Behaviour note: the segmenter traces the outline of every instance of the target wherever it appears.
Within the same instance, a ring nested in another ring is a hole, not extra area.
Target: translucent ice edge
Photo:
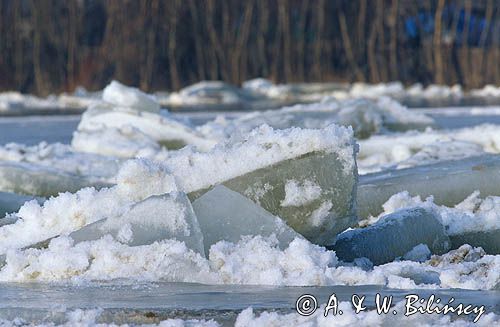
[[[266,125],[261,126],[242,136],[232,138],[215,146],[210,152],[204,153],[195,151],[190,148],[185,148],[167,159],[166,164],[176,176],[181,189],[187,193],[209,187],[252,171],[289,159],[295,158],[308,153],[317,152],[336,153],[343,166],[344,171],[351,172],[355,169],[355,155],[357,151],[357,147],[353,137],[352,129],[331,124],[323,129],[312,129],[290,128],[283,130],[276,130]]]

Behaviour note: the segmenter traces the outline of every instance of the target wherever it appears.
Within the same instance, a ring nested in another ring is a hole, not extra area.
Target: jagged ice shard
[[[418,207],[408,209],[401,210],[381,218],[378,222],[366,228],[350,230],[338,235],[334,243],[330,248],[334,250],[339,259],[345,261],[352,261],[357,258],[368,258],[373,264],[378,265],[388,263],[399,257],[402,257],[419,244],[426,244],[433,254],[441,254],[446,252],[450,247],[450,241],[441,222],[437,213],[431,209]]]
[[[360,176],[357,194],[357,210],[360,218],[365,218],[369,216],[376,216],[383,211],[382,206],[391,196],[402,191],[408,191],[411,196],[419,195],[424,198],[432,195],[436,204],[451,206],[458,204],[476,190],[488,195],[500,195],[500,155],[483,155],[459,160],[453,160],[415,167],[369,174]]]
[[[302,237],[285,223],[282,219],[273,215],[240,194],[231,190],[222,185],[218,185],[193,202],[193,207],[199,222],[203,235],[204,246],[208,257],[208,251],[212,245],[222,240],[238,243],[243,235],[259,235],[267,237],[274,234],[278,240],[280,249],[284,249],[297,237]]]
[[[187,193],[193,202],[214,186],[220,184],[247,197],[272,214],[280,217],[296,231],[315,243],[322,244],[330,242],[335,235],[355,223],[355,195],[357,176],[355,157],[357,149],[353,136],[352,129],[333,125],[320,129],[309,129],[293,128],[282,130],[275,130],[265,124],[240,138],[234,138],[218,145],[208,153],[195,152],[187,149],[168,159],[166,164],[175,176],[181,190]]]
[[[152,162],[142,159],[136,159],[125,162],[117,175],[117,185],[110,188],[103,188],[99,190],[92,188],[84,188],[74,193],[66,192],[50,198],[42,204],[32,201],[27,202],[15,213],[8,216],[9,220],[6,224],[0,227],[0,254],[4,254],[10,249],[19,249],[32,246],[36,244],[46,244],[48,240],[60,236],[65,236],[90,224],[110,218],[112,222],[121,217],[126,216],[128,211],[136,204],[153,195],[160,195],[175,192],[176,188],[173,178],[163,167]]]
[[[204,255],[203,241],[203,237],[196,217],[193,211],[190,201],[184,193],[173,192],[168,194],[152,196],[142,201],[135,204],[127,211],[123,215],[107,218],[88,225],[68,235],[77,242],[96,240],[108,234],[113,236],[117,240],[130,246],[147,245],[159,240],[174,239],[184,242],[188,248],[190,248]]]

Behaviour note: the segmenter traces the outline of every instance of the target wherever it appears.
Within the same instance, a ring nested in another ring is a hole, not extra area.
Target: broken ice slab
[[[109,185],[106,183],[92,179],[94,178],[80,176],[64,172],[44,166],[29,163],[0,161],[0,190],[8,192],[46,197],[53,196],[63,192],[75,192],[85,187],[92,186],[99,188]]]
[[[203,239],[198,222],[190,202],[185,193],[170,193],[168,194],[151,196],[144,200],[135,204],[126,212],[121,216],[107,218],[88,225],[70,234],[70,237],[77,242],[96,240],[105,235],[110,234],[117,240],[131,246],[135,246],[151,244],[157,241],[168,239],[175,239],[185,242],[186,246],[204,255]]]
[[[153,97],[142,92],[139,89],[127,86],[124,85],[114,80],[104,88],[102,96],[103,100],[116,106],[129,107],[139,111],[158,112],[160,111],[160,107],[157,101]]]
[[[466,232],[462,234],[456,235],[450,235],[451,244],[453,249],[459,248],[461,245],[468,244],[474,247],[481,247],[487,254],[496,255],[500,254],[500,229],[492,229],[494,230],[482,231]]]
[[[83,131],[88,133],[110,128],[120,129],[126,127],[132,127],[150,138],[171,149],[177,149],[186,145],[193,145],[202,150],[207,150],[214,146],[216,141],[208,139],[188,126],[168,116],[149,112],[130,110],[126,108],[118,107],[113,108],[102,104],[89,108],[82,116],[81,122],[78,127],[78,131]]]
[[[314,128],[322,128],[333,123],[352,127],[357,138],[366,138],[373,134],[386,130],[403,131],[413,129],[422,129],[434,124],[433,119],[423,114],[410,111],[396,101],[386,98],[381,98],[376,101],[365,99],[351,99],[341,102],[330,99],[321,102],[309,104],[301,104],[276,110],[250,113],[234,120],[226,128],[226,132],[229,136],[236,131],[241,132],[249,131],[254,128],[263,124],[282,129],[291,127]]]
[[[420,244],[427,245],[431,252],[435,254],[441,254],[447,251],[450,247],[450,241],[440,220],[438,214],[431,209],[418,207],[414,208],[401,210],[381,218],[378,222],[366,228],[350,230],[338,235],[333,245],[328,248],[335,251],[337,256],[340,260],[350,262],[357,258],[366,257],[376,265],[378,265],[390,262],[399,257],[403,256]]]
[[[253,171],[221,183],[226,187],[247,197],[269,212],[281,218],[296,231],[311,241],[317,244],[327,244],[338,233],[353,225],[356,221],[355,208],[355,194],[357,179],[357,174],[355,170],[346,171],[343,164],[336,153],[312,152],[296,158],[282,161],[270,166]],[[292,181],[300,187],[309,184],[315,185],[320,191],[318,195],[310,201],[296,206],[292,205],[283,205],[286,197],[286,185]],[[207,190],[191,193],[190,197],[193,201]]]
[[[26,202],[35,199],[40,203],[42,203],[46,200],[42,198],[35,198],[37,197],[23,195],[12,193],[4,192],[0,192],[0,227],[5,224],[5,220],[1,218],[5,216],[5,214],[10,213],[17,212],[22,205]]]
[[[369,174],[360,176],[357,194],[357,211],[360,218],[365,218],[369,216],[376,216],[383,212],[382,205],[393,195],[402,191],[407,191],[413,196],[419,195],[423,198],[433,195],[435,204],[450,206],[454,206],[462,201],[475,191],[479,190],[482,196],[495,195],[500,195],[500,155],[483,155],[459,160],[453,160],[432,164],[397,170],[392,170]]]
[[[219,241],[224,240],[237,243],[243,235],[259,235],[267,237],[274,233],[278,241],[280,249],[285,249],[292,240],[301,236],[292,229],[281,219],[271,214],[247,198],[238,193],[233,191],[222,185],[218,185],[193,202],[193,207],[197,217],[203,234],[204,246],[207,256],[211,246]]]
[[[203,153],[187,148],[169,156],[164,162],[175,177],[180,190],[187,192],[192,202],[215,186],[221,184],[243,195],[273,214],[285,220],[287,224],[313,242],[320,244],[328,242],[338,233],[356,222],[355,207],[355,197],[357,178],[356,160],[357,147],[351,129],[335,125],[330,125],[322,129],[311,129],[291,128],[283,130],[275,130],[269,126],[263,125],[247,134],[236,135],[225,142],[220,143],[208,152]]]

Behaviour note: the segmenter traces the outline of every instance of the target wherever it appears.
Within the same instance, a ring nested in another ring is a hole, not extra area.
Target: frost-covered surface
[[[105,218],[110,218],[122,215],[129,209],[131,205],[151,195],[168,193],[177,190],[172,176],[165,172],[164,168],[147,161],[129,161],[120,171],[117,178],[117,185],[110,188],[104,188],[98,191],[94,188],[84,188],[75,193],[66,192],[51,198],[42,204],[35,201],[28,202],[22,206],[18,212],[11,215],[18,220],[13,224],[0,227],[0,253],[4,253],[11,248],[21,248],[61,235],[66,235],[84,226]]]
[[[53,114],[67,113],[70,112],[78,113],[85,109],[88,106],[100,102],[100,100],[93,94],[89,93],[82,89],[78,89],[72,94],[68,94],[64,93],[59,95],[52,95],[46,98],[42,98],[13,91],[0,93],[0,115],[20,115]]]
[[[396,211],[402,208],[414,207],[421,206],[430,208],[439,214],[440,218],[445,226],[446,230],[449,235],[456,235],[468,232],[472,232],[494,230],[500,228],[500,197],[496,196],[487,196],[480,199],[480,192],[476,191],[468,197],[462,202],[453,207],[440,206],[435,204],[432,197],[422,200],[420,196],[411,196],[405,191],[394,195],[383,205],[384,212],[379,217]],[[376,222],[379,218],[371,218],[370,223]]]
[[[276,130],[266,125],[264,125],[246,134],[240,135],[235,135],[227,141],[219,143],[210,152],[201,152],[195,151],[191,148],[186,148],[173,154],[166,160],[166,164],[176,177],[181,189],[188,193],[206,188],[211,186],[262,168],[290,159],[297,158],[305,154],[316,152],[336,153],[345,171],[352,171],[355,167],[355,154],[357,150],[351,129],[333,125],[328,126],[322,129],[311,129],[291,128],[283,130]]]
[[[500,95],[500,87],[492,85],[487,85],[480,89],[474,89],[470,91],[464,91],[460,85],[446,86],[448,85],[432,85],[424,86],[417,83],[406,88],[401,82],[394,82],[374,84],[359,83],[347,84],[323,83],[285,84],[276,84],[269,80],[258,78],[243,83],[243,89],[249,90],[257,94],[261,94],[273,99],[292,99],[296,101],[317,101],[325,96],[334,97],[340,99],[358,97],[375,98],[383,96],[388,96],[398,100],[446,100],[454,103],[465,98],[498,98]]]
[[[372,134],[379,133],[390,130],[422,129],[433,124],[433,119],[423,114],[411,111],[397,102],[387,97],[383,97],[375,100],[357,99],[338,101],[332,98],[325,98],[318,102],[310,104],[303,104],[260,112],[253,112],[242,116],[232,121],[220,120],[199,128],[204,133],[215,138],[220,136],[222,130],[225,136],[236,133],[247,132],[263,124],[267,124],[276,128],[302,127],[307,128],[322,128],[334,123],[346,126],[352,126],[356,136],[364,139]]]
[[[284,200],[279,204],[282,206],[301,206],[307,204],[319,198],[321,194],[321,187],[313,182],[307,180],[303,183],[299,183],[299,182],[295,180],[291,180],[286,183],[285,188],[285,196]]]
[[[112,81],[109,85],[104,88],[102,96],[103,100],[117,107],[124,107],[131,108],[135,109],[139,111],[146,111],[155,113],[159,113],[160,107],[156,100],[150,96],[142,92],[135,88],[126,86],[116,81]]]
[[[25,205],[16,216],[23,219],[12,224],[0,227],[2,247],[6,252],[6,263],[0,271],[0,280],[21,282],[38,281],[44,282],[57,281],[86,282],[84,281],[127,279],[152,281],[193,282],[212,284],[299,285],[354,285],[377,284],[395,288],[443,288],[498,289],[500,281],[500,255],[486,255],[482,249],[466,245],[439,256],[432,256],[429,260],[418,247],[405,256],[405,260],[372,267],[360,261],[349,264],[340,263],[334,252],[313,244],[306,240],[297,238],[280,250],[276,237],[246,236],[236,242],[220,241],[210,247],[208,258],[189,248],[182,241],[167,239],[140,246],[130,246],[108,235],[96,240],[75,242],[69,236],[61,236],[50,241],[48,248],[20,248],[38,241],[69,232],[102,217],[115,217],[125,211],[132,199],[137,201],[151,194],[163,193],[172,190],[172,181],[158,178],[163,175],[168,178],[161,168],[150,164],[132,161],[121,174],[119,186],[97,192],[91,189],[83,190],[74,195],[66,194],[46,202],[43,207],[31,202]],[[403,195],[385,205],[385,212],[417,204],[424,206],[418,199],[412,199]],[[144,176],[148,176],[148,188],[138,194],[138,188]],[[476,201],[471,197],[459,207],[469,207]],[[454,208],[432,208],[450,215]],[[459,221],[468,222],[454,218],[453,227]]]
[[[257,313],[251,308],[244,310],[237,318],[235,326],[239,327],[262,326],[291,326],[304,327],[337,326],[394,326],[398,325],[411,326],[451,326],[455,327],[472,326],[488,326],[500,323],[500,317],[492,313],[481,315],[477,323],[462,319],[456,320],[454,316],[446,316],[435,314],[405,316],[405,300],[397,303],[391,310],[398,312],[398,315],[388,314],[379,314],[374,310],[367,310],[360,313],[355,312],[350,302],[342,302],[338,303],[338,311],[342,311],[342,315],[333,315],[331,310],[325,318],[325,306],[321,306],[313,315],[307,317],[301,316],[297,313],[285,314],[281,314],[277,312],[267,312]]]
[[[485,153],[500,153],[500,136],[497,125],[486,124],[478,126],[451,130],[427,130],[422,133],[414,131],[388,135],[377,135],[365,140],[359,140],[360,152],[358,156],[358,165],[360,174],[377,171],[389,168],[404,168],[447,160],[460,159]]]
[[[318,235],[338,219],[338,202],[356,205],[356,174],[377,171],[388,176],[398,169],[416,167],[405,181],[408,189],[426,174],[423,164],[444,164],[452,171],[464,158],[500,152],[498,126],[493,124],[449,130],[437,130],[432,119],[418,111],[409,110],[394,100],[411,96],[424,99],[460,99],[473,93],[479,97],[497,97],[495,86],[468,93],[457,87],[404,87],[397,83],[378,85],[299,84],[277,85],[265,80],[246,82],[242,89],[219,83],[202,83],[167,97],[175,100],[178,106],[237,105],[269,101],[275,103],[316,102],[239,116],[222,114],[216,120],[197,126],[158,108],[158,99],[114,82],[100,94],[80,94],[90,107],[84,115],[70,145],[40,143],[35,146],[8,144],[0,147],[0,167],[14,167],[18,178],[9,172],[2,181],[14,180],[25,188],[36,183],[29,171],[43,172],[41,181],[46,181],[51,174],[93,179],[110,184],[103,188],[80,188],[46,199],[24,203],[30,197],[0,193],[0,207],[5,199],[12,214],[0,219],[0,282],[41,283],[63,282],[85,286],[95,282],[114,285],[144,282],[183,282],[210,284],[297,286],[362,285],[374,284],[396,289],[447,289],[500,290],[500,256],[497,245],[500,226],[500,197],[494,195],[497,189],[495,165],[482,161],[471,164],[472,170],[453,175],[442,174],[450,182],[439,186],[459,194],[449,206],[442,205],[439,197],[423,199],[441,180],[433,177],[417,192],[387,192],[376,215],[359,222],[357,227],[369,229],[384,215],[411,212],[416,206],[432,211],[434,221],[452,242],[451,250],[437,251],[414,230],[434,232],[427,220],[414,217],[408,229],[394,238],[411,234],[402,251],[389,260],[371,262],[366,258],[355,258],[345,263],[341,254],[327,249],[307,233],[312,230]],[[402,318],[368,312],[356,314],[343,302],[344,315],[324,318],[320,313],[307,318],[292,314],[244,310],[236,319],[236,326],[276,325],[321,326],[335,323],[339,325],[416,324],[461,326],[469,324],[449,316],[423,315]],[[67,325],[91,325],[99,321],[100,310],[67,312]],[[216,321],[166,320],[161,325],[216,326]],[[490,314],[482,317],[478,324],[487,326],[499,324],[498,316]],[[381,234],[369,248],[379,250],[390,237]],[[471,111],[470,115],[497,115],[498,111],[482,108]],[[480,184],[483,194],[475,193],[462,200],[476,189],[474,182]],[[348,184],[332,172],[351,176]],[[327,237],[333,240],[335,234],[354,224],[347,224]],[[373,198],[383,193],[381,188],[368,195]],[[67,188],[72,184],[64,180],[57,185]],[[21,319],[0,324],[22,324]],[[268,208],[282,209],[279,215]],[[457,114],[451,110],[443,115]]]
[[[69,327],[78,326],[99,327],[103,327],[107,326],[112,327],[125,327],[130,325],[127,324],[111,322],[105,317],[104,310],[99,308],[94,309],[57,310],[49,313],[60,318],[63,322],[55,323],[51,322],[41,323],[33,323],[20,317],[17,317],[11,320],[0,319],[0,326],[5,327],[14,327],[28,325],[34,327]],[[147,327],[220,327],[221,325],[213,320],[185,319],[165,319],[167,320],[162,320],[158,323],[140,323],[140,326]],[[145,316],[144,320],[149,320]]]
[[[201,149],[205,150],[211,148],[216,142],[203,136],[190,127],[172,118],[148,111],[137,111],[136,108],[121,107],[117,107],[107,104],[101,104],[91,107],[82,115],[82,119],[76,132],[80,134],[84,134],[83,139],[77,134],[77,137],[72,144],[75,149],[84,151],[91,149],[99,149],[100,145],[99,140],[101,138],[106,150],[113,141],[112,137],[119,133],[120,142],[124,143],[129,142],[131,146],[140,147],[141,143],[152,143],[151,140],[155,141],[159,144],[169,148],[177,149],[187,145],[194,145]],[[110,133],[108,129],[118,129],[119,131]],[[89,138],[85,138],[85,134],[90,134],[94,137]],[[99,142],[93,145],[92,142]]]
[[[106,156],[112,156],[120,158],[148,157],[162,151],[160,144],[149,136],[133,126],[126,125],[122,127],[113,127],[103,128],[99,130],[87,130],[83,129],[74,132],[71,144],[71,147],[83,153],[94,154],[98,154]]]
[[[90,176],[106,179],[114,177],[118,170],[120,161],[113,157],[94,154],[77,152],[71,147],[67,145],[58,143],[50,144],[42,142],[37,145],[30,146],[14,143],[10,143],[0,147],[0,160],[7,161],[34,164],[53,168],[65,172],[77,175]]]
[[[218,81],[202,81],[175,92],[169,94],[168,98],[162,102],[166,105],[171,105],[175,106],[184,105],[200,105],[223,104],[243,104],[249,101],[256,100],[256,97],[251,93],[232,85]]]
[[[469,99],[497,103],[500,96],[500,86],[487,85],[482,88],[465,91],[458,85],[451,86],[441,85],[429,85],[425,87],[420,84],[416,84],[406,87],[400,82],[394,82],[374,84],[357,83],[351,84],[329,83],[304,83],[276,84],[269,80],[261,78],[257,78],[242,83],[241,87],[218,81],[202,81],[184,88],[177,92],[157,92],[154,101],[151,96],[145,96],[136,89],[125,86],[114,80],[101,92],[89,92],[80,86],[72,93],[64,93],[57,95],[51,95],[45,98],[22,94],[14,91],[0,93],[0,114],[9,115],[52,114],[72,112],[80,112],[87,107],[101,102],[101,94],[106,101],[122,107],[141,103],[143,110],[156,112],[158,108],[157,101],[164,106],[173,107],[204,108],[218,106],[228,106],[239,109],[277,107],[292,103],[301,103],[316,102],[326,97],[332,97],[338,99],[347,99],[360,97],[373,99],[384,96],[417,104],[426,104],[425,101],[456,104],[465,99]]]
[[[456,288],[490,290],[498,289],[499,284],[500,256],[485,255],[483,250],[466,245],[441,256],[434,256],[422,263],[410,261],[396,261],[370,269],[351,265],[341,265],[333,252],[312,244],[305,240],[296,239],[284,250],[279,249],[275,240],[260,237],[244,238],[236,244],[222,241],[211,247],[208,260],[188,248],[185,244],[175,240],[165,240],[148,245],[131,247],[114,240],[108,236],[99,240],[83,242],[76,244],[68,237],[62,237],[52,240],[47,249],[12,250],[7,253],[5,266],[0,270],[0,281],[32,282],[69,281],[81,283],[86,281],[125,279],[148,281],[193,282],[209,284],[234,284],[290,286],[353,285],[378,284],[393,288],[409,289]]]

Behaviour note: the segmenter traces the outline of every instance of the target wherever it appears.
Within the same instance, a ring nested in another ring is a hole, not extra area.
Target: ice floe
[[[8,248],[20,248],[32,245],[60,235],[66,235],[87,225],[103,219],[121,216],[130,210],[131,205],[153,195],[158,195],[176,191],[175,183],[172,176],[165,171],[165,169],[148,161],[138,160],[127,163],[121,170],[118,175],[117,185],[110,188],[103,188],[99,190],[92,188],[83,188],[75,193],[62,193],[56,197],[52,197],[42,204],[35,201],[31,201],[24,204],[17,213],[12,213],[11,218],[15,218],[15,222],[4,226],[0,228],[0,254],[5,253]]]
[[[376,100],[358,99],[339,101],[325,97],[322,101],[310,104],[303,104],[260,112],[253,112],[228,122],[224,121],[220,124],[213,124],[209,127],[214,130],[215,136],[222,129],[227,136],[237,133],[247,132],[263,124],[282,129],[291,127],[314,128],[322,128],[334,123],[346,126],[352,126],[356,136],[360,138],[366,138],[373,134],[380,133],[384,131],[399,131],[413,129],[423,129],[434,124],[433,119],[423,114],[410,111],[395,101],[388,98],[380,98]]]
[[[331,125],[322,129],[309,129],[291,128],[283,130],[275,130],[268,126],[264,125],[240,137],[234,137],[226,142],[219,144],[209,152],[203,153],[186,149],[169,157],[165,163],[176,177],[181,190],[190,194],[191,199],[196,199],[214,185],[221,184],[249,198],[271,213],[280,217],[301,234],[322,244],[333,235],[352,225],[354,216],[354,195],[357,180],[355,156],[357,150],[351,129]],[[299,183],[315,183],[322,193],[306,205],[299,206],[281,205],[286,198],[285,186],[292,181]]]
[[[388,135],[375,135],[365,140],[359,140],[360,150],[358,157],[358,166],[360,170],[360,174],[392,168],[401,168],[433,163],[451,159],[460,159],[485,153],[500,153],[500,135],[498,131],[498,126],[489,124],[452,130],[427,130],[423,133],[413,131]]]
[[[393,195],[383,206],[384,212],[382,215],[396,211],[403,208],[423,206],[428,208],[437,213],[446,230],[446,234],[450,237],[452,248],[457,248],[464,244],[469,244],[477,247],[481,247],[489,254],[500,254],[500,238],[498,237],[500,228],[500,197],[496,196],[488,196],[483,199],[479,198],[480,192],[476,191],[454,207],[440,206],[435,204],[432,196],[423,201],[420,196],[412,196],[406,191]],[[360,224],[364,225],[372,223],[378,220],[379,216],[374,218],[370,218]]]
[[[202,83],[170,96],[180,105],[239,104],[268,100],[312,102],[276,110],[245,114],[233,119],[223,116],[198,128],[160,109],[156,98],[113,81],[104,91],[101,99],[93,100],[74,135],[72,145],[44,144],[29,147],[15,143],[0,147],[0,189],[15,193],[0,193],[0,210],[11,213],[0,219],[0,280],[4,282],[84,282],[122,279],[217,284],[292,285],[358,285],[375,284],[395,288],[462,288],[492,290],[499,289],[500,258],[498,248],[500,213],[498,169],[499,157],[488,153],[500,153],[500,142],[497,125],[489,125],[453,130],[434,130],[433,120],[390,99],[412,96],[461,98],[461,89],[435,87],[406,89],[398,83],[375,86],[307,85],[276,85],[263,79],[246,82],[242,89],[219,83]],[[243,324],[260,321],[258,316],[247,314],[238,320]],[[20,193],[55,197],[34,200]],[[324,248],[337,238],[336,252]],[[125,160],[136,156],[150,159]],[[362,174],[358,181],[358,163]]]
[[[442,254],[450,249],[450,241],[441,222],[440,216],[431,209],[421,208],[414,208],[401,210],[381,218],[374,224],[366,228],[349,230],[342,233],[337,236],[334,243],[331,247],[336,253],[338,258],[345,261],[353,261],[357,258],[367,258],[374,264],[378,265],[390,262],[399,257],[403,256],[414,249],[417,245],[424,244],[433,254]]]
[[[500,196],[500,176],[497,172],[500,168],[500,155],[484,155],[475,157],[471,157],[460,160],[442,161],[437,163],[396,170],[388,170],[360,176],[357,192],[358,215],[363,219],[370,215],[376,216],[382,212],[382,206],[392,195],[406,190],[412,195],[419,195],[425,197],[432,195],[436,203],[444,205],[453,206],[461,202],[472,193],[477,190],[484,194]]]

